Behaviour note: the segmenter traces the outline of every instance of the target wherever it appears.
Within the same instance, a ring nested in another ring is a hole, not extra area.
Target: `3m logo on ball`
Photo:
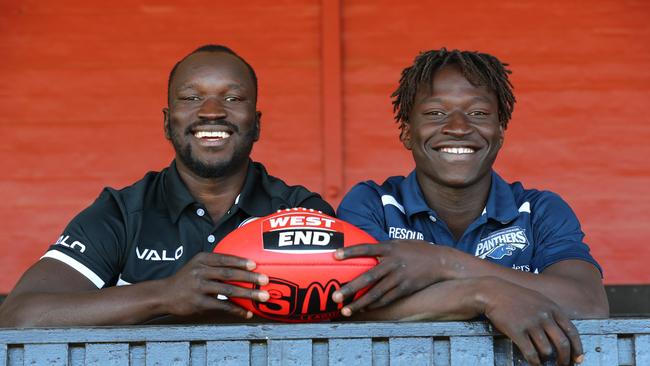
[[[305,288],[299,287],[296,283],[278,278],[270,278],[268,285],[262,286],[256,285],[255,288],[259,289],[263,289],[269,292],[271,298],[266,302],[255,302],[254,305],[259,312],[265,314],[267,318],[281,320],[306,321],[315,321],[329,319],[338,316],[340,310],[343,306],[351,301],[351,299],[347,299],[344,304],[339,304],[332,301],[331,297],[333,293],[341,288],[342,284],[333,279],[324,284],[317,282],[313,282]]]
[[[263,245],[265,250],[289,253],[317,253],[330,252],[343,247],[344,241],[344,236],[341,224],[335,220],[329,217],[313,215],[296,215],[296,213],[286,214],[287,215],[273,217],[263,221],[262,226]]]

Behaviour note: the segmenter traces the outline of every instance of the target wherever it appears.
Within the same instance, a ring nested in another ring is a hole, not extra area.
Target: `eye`
[[[234,102],[241,101],[242,99],[236,96],[228,96],[224,98],[225,101],[230,102]]]
[[[179,97],[180,100],[187,101],[199,101],[200,99],[200,97],[195,95],[191,95],[189,96],[183,96]]]
[[[445,116],[446,114],[446,113],[440,110],[430,110],[424,112],[424,115],[429,116],[435,118],[440,118]]]
[[[485,117],[489,115],[489,113],[484,111],[477,110],[475,111],[471,111],[468,113],[466,113],[470,116],[477,117]]]

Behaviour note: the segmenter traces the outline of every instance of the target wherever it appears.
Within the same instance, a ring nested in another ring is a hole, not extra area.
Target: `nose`
[[[205,99],[200,108],[198,112],[198,117],[201,119],[212,120],[225,118],[227,115],[226,111],[221,101],[216,98],[209,97]]]
[[[458,137],[463,137],[473,132],[473,130],[471,126],[465,113],[461,111],[453,111],[447,118],[445,125],[443,126],[442,133],[453,136]]]

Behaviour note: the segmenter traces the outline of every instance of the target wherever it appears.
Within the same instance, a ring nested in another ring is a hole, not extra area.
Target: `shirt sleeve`
[[[540,272],[552,264],[565,260],[572,259],[582,260],[591,263],[602,273],[602,268],[591,255],[589,248],[584,242],[584,235],[577,217],[567,203],[555,193],[543,192],[544,196],[535,203],[531,211],[535,213],[532,217],[532,227],[537,245],[532,260],[532,266]]]
[[[87,278],[98,288],[102,288],[114,282],[120,273],[120,265],[122,261],[126,239],[125,228],[122,211],[109,190],[104,190],[93,204],[78,214],[67,226],[59,238],[48,250],[42,258],[51,258],[66,263]]]
[[[352,188],[345,196],[338,208],[337,213],[337,217],[360,228],[365,231],[377,240],[382,241],[390,240],[387,230],[383,207],[379,193],[371,187],[364,183],[360,183]]]

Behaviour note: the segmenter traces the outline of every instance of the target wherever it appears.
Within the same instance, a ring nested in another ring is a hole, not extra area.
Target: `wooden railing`
[[[377,322],[372,323],[272,324],[237,325],[100,327],[11,329],[0,329],[0,365],[256,365],[404,365],[408,366],[425,365],[526,365],[513,344],[484,322]],[[609,319],[574,321],[580,333],[585,353],[584,365],[650,365],[650,319]]]

